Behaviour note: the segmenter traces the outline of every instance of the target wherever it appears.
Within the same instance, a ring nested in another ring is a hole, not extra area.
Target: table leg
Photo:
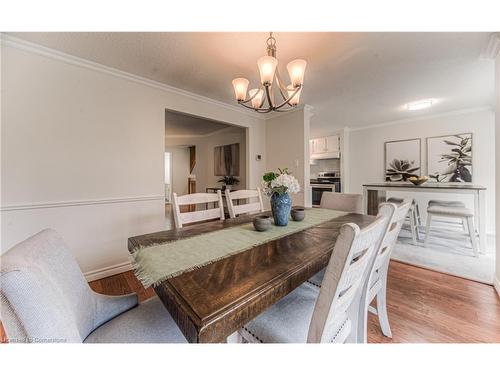
[[[485,214],[486,216],[485,203],[485,191],[480,189],[476,195],[477,199],[476,203],[478,207],[475,209],[477,216],[477,228],[479,232],[479,238],[480,252],[484,254],[486,251],[487,244],[486,237],[486,219]]]
[[[366,192],[365,196],[366,202],[366,211],[367,215],[371,215],[376,216],[378,213],[378,208],[379,204],[385,202],[386,200],[386,191],[384,190],[371,190],[367,189]]]

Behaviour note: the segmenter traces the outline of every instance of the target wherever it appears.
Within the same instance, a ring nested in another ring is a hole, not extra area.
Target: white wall
[[[310,108],[307,106],[301,109],[270,118],[266,122],[266,132],[267,146],[266,150],[267,160],[266,166],[268,171],[276,171],[280,168],[288,167],[290,172],[297,178],[302,189],[301,193],[292,196],[293,204],[300,205],[311,206],[311,201],[310,186],[309,182],[310,178],[309,151],[310,112]]]
[[[167,133],[165,138],[167,146],[176,145],[194,145],[196,148],[196,164],[193,173],[196,177],[197,183],[197,192],[205,192],[206,187],[219,187],[223,185],[217,181],[222,177],[214,175],[214,147],[236,143],[240,143],[240,175],[236,177],[241,181],[237,187],[241,189],[246,188],[247,184],[246,139],[246,129],[241,127],[232,126],[209,135],[200,137],[169,137]],[[173,191],[179,194],[175,189]]]
[[[424,119],[401,122],[387,126],[367,128],[359,130],[351,129],[349,140],[349,188],[351,192],[362,193],[362,185],[366,183],[384,181],[384,142],[402,139],[421,138],[422,173],[427,175],[426,162],[426,137],[455,134],[469,132],[473,132],[473,183],[487,187],[486,200],[487,232],[491,234],[495,233],[494,218],[495,196],[495,143],[494,112],[488,109],[451,114]],[[446,199],[457,200],[463,200],[467,205],[472,207],[473,203],[472,197],[466,197],[462,195],[449,195]],[[427,199],[439,198],[436,194],[429,194],[419,193],[420,206],[425,208]],[[405,195],[398,193],[399,197]]]
[[[187,147],[177,146],[179,147],[166,147],[165,150],[167,152],[171,152],[172,158],[172,193],[176,193],[180,195],[188,194],[188,180],[190,173],[190,157],[189,148]]]
[[[495,62],[495,80],[496,102],[496,106],[495,121],[496,125],[495,144],[496,148],[494,153],[496,161],[496,196],[500,198],[500,53],[498,53]],[[496,204],[496,233],[499,233],[496,237],[496,279],[494,282],[497,292],[500,294],[500,199],[497,199]]]
[[[2,104],[1,175],[2,181],[1,204],[1,239],[2,253],[18,242],[46,227],[53,227],[64,237],[84,272],[104,270],[94,273],[92,278],[114,272],[106,269],[128,262],[127,237],[164,229],[164,109],[169,109],[246,127],[248,134],[248,147],[252,154],[259,153],[265,157],[264,120],[253,115],[214,101],[109,68],[4,36],[2,40]],[[264,170],[263,163],[251,158],[247,161],[248,178],[250,185],[257,185]]]

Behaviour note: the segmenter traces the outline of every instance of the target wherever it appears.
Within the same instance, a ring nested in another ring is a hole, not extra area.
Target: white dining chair
[[[382,203],[379,207],[379,213],[389,218],[389,221],[378,248],[371,271],[364,288],[360,306],[360,317],[358,329],[359,342],[367,342],[367,320],[368,312],[375,313],[378,317],[382,333],[387,337],[392,337],[387,310],[387,280],[390,258],[403,224],[412,205],[412,201],[406,198],[401,204],[397,205],[393,203]],[[376,308],[369,305],[376,297]]]
[[[153,298],[138,305],[137,294],[114,296],[98,294],[91,290],[76,261],[60,236],[53,229],[46,229],[18,244],[0,256],[0,317],[10,343],[186,343],[185,338],[171,316],[158,298]]]
[[[368,266],[372,263],[374,255],[387,221],[386,217],[380,216],[373,223],[361,230],[356,224],[349,223],[342,226],[325,273],[322,287],[318,288],[308,282],[304,283],[243,327],[239,332],[245,341],[256,343],[333,343],[358,342],[357,331],[359,311],[359,304],[361,296],[360,289],[368,276]]]
[[[244,214],[248,214],[260,212],[264,212],[264,207],[260,190],[258,187],[257,189],[253,190],[242,190],[232,191],[226,190],[225,192],[228,210],[231,218],[234,218],[239,215]],[[234,205],[234,200],[244,200],[249,200],[243,204]],[[250,200],[254,200],[253,202]]]
[[[340,211],[354,213],[363,213],[363,196],[360,194],[346,193],[328,192],[324,192],[321,197],[320,208],[323,208]]]
[[[180,196],[173,192],[174,223],[177,229],[182,228],[184,224],[192,223],[216,219],[224,220],[225,217],[222,197],[220,189],[215,193],[196,193]],[[214,208],[207,208],[203,210],[185,212],[181,212],[181,206],[204,204],[208,207],[208,204],[218,203],[218,207]]]

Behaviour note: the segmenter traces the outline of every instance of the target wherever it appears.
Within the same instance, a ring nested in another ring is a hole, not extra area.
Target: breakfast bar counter
[[[474,194],[474,220],[476,229],[479,234],[479,239],[481,251],[484,252],[486,248],[485,197],[486,187],[467,183],[427,183],[420,185],[415,185],[410,182],[383,182],[379,183],[371,183],[363,185],[363,191],[365,212],[369,215],[376,215],[378,212],[378,205],[386,200],[386,191],[406,191],[430,193],[457,194]]]

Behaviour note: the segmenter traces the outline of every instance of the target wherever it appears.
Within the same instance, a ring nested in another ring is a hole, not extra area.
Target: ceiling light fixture
[[[431,99],[428,99],[419,101],[415,102],[409,103],[406,105],[407,110],[413,111],[415,110],[419,110],[423,109],[428,108],[433,105],[433,100]]]
[[[232,82],[238,104],[261,113],[267,113],[272,111],[283,112],[295,108],[298,104],[303,85],[304,75],[307,62],[302,59],[296,59],[287,64],[287,68],[291,81],[291,85],[286,85],[281,78],[278,69],[278,61],[276,57],[276,40],[271,32],[267,42],[267,55],[262,57],[257,60],[257,64],[260,72],[260,88],[248,90],[250,96],[247,100],[247,92],[249,84],[249,80],[245,78],[236,78]],[[274,96],[274,81],[283,100],[281,104],[276,104]],[[246,103],[251,102],[251,106]],[[266,106],[263,105],[267,102]]]

